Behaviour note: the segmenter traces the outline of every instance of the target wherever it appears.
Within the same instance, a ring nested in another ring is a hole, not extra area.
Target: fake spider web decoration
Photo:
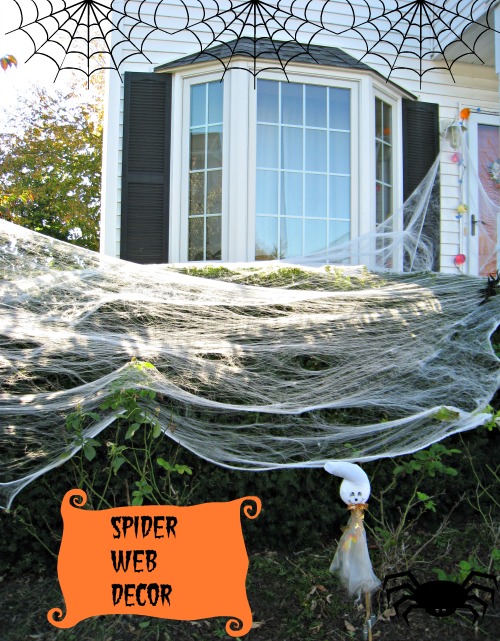
[[[360,267],[284,267],[280,263],[221,268],[218,280],[196,277],[167,265],[138,265],[100,255],[0,220],[0,505],[8,508],[19,491],[44,473],[64,463],[82,447],[82,439],[66,427],[66,418],[78,408],[89,417],[81,437],[94,438],[117,420],[123,409],[102,408],[117,388],[155,391],[156,398],[141,398],[143,410],[158,417],[164,434],[199,456],[227,468],[255,471],[299,467],[322,467],[328,460],[366,461],[413,452],[457,432],[475,428],[491,416],[483,411],[500,385],[500,363],[489,340],[500,322],[500,295],[480,305],[485,279],[451,274],[373,274]],[[399,214],[410,221],[403,234],[388,222],[371,235],[339,248],[344,260],[382,261],[391,251],[409,256],[415,269],[429,269],[433,262],[432,243],[425,235],[424,223],[437,171],[437,162]],[[135,358],[154,364],[154,368],[142,368],[130,361]]]
[[[476,51],[479,39],[488,31],[495,31],[493,24],[492,1],[485,10],[483,0],[441,0],[437,2],[429,2],[425,0],[379,0],[371,1],[363,0],[364,8],[354,6],[347,0],[354,17],[352,25],[336,34],[341,35],[351,31],[356,32],[365,43],[367,50],[361,59],[372,56],[387,63],[390,68],[388,78],[397,70],[406,70],[418,74],[421,87],[423,76],[430,71],[446,70],[455,82],[452,70],[453,65],[460,60],[484,62]],[[412,59],[417,64],[409,64]],[[427,64],[431,59],[434,64]],[[369,41],[375,41],[370,46]]]
[[[120,74],[119,67],[124,61],[135,56],[140,56],[151,62],[144,50],[146,41],[153,32],[160,31],[169,35],[167,27],[171,19],[161,10],[165,5],[159,0],[152,14],[147,14],[148,3],[141,0],[45,0],[13,0],[20,10],[21,25],[8,33],[22,32],[27,35],[33,44],[34,52],[27,62],[35,55],[42,55],[54,62],[58,69],[55,80],[61,71],[68,70],[83,72],[89,81],[92,74],[103,69],[112,69]],[[122,54],[122,47],[126,43],[129,47],[130,53]]]

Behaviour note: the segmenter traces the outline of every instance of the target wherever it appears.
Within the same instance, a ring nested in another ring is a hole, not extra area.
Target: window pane
[[[256,214],[272,214],[276,215],[278,212],[278,172],[257,170],[257,175]]]
[[[351,205],[350,202],[350,178],[341,176],[330,176],[330,205],[329,214],[330,218],[350,218]]]
[[[205,176],[205,172],[190,173],[189,207],[189,215],[204,215],[204,198]]]
[[[281,96],[282,118],[282,123],[286,124],[303,125],[303,85],[294,83],[281,83]]]
[[[257,120],[260,122],[268,122],[279,123],[279,83],[277,82],[264,80],[257,80]]]
[[[376,139],[376,181],[383,181],[383,150],[384,144]]]
[[[375,105],[375,110],[376,132],[376,137],[382,140],[383,134],[383,123],[382,102],[380,99],[376,98]]]
[[[310,174],[306,174],[305,179],[305,216],[322,217],[326,217],[327,213],[327,175]]]
[[[291,169],[302,170],[303,162],[303,141],[302,143],[303,130],[300,128],[282,127],[282,169]]]
[[[327,172],[327,134],[326,130],[306,129],[306,171],[316,171]]]
[[[392,214],[392,188],[386,186],[383,188],[384,196],[384,209],[383,207],[384,219],[387,220]]]
[[[389,143],[391,143],[392,133],[391,125],[392,117],[392,106],[384,102],[383,105],[383,121],[384,131],[383,129],[384,140]]]
[[[223,117],[223,82],[212,82],[208,84],[208,124],[222,123]]]
[[[327,127],[327,88],[310,85],[306,85],[306,125],[316,127]]]
[[[348,133],[330,132],[330,172],[335,173],[339,173],[350,174],[350,136]]]
[[[222,125],[208,128],[208,168],[217,168],[222,167]]]
[[[191,126],[197,126],[205,124],[206,120],[206,84],[200,84],[191,86]]]
[[[207,172],[207,203],[206,214],[220,214],[222,211],[222,171],[217,170]]]
[[[380,225],[383,221],[383,188],[381,184],[377,184],[376,187],[376,223]]]
[[[327,225],[326,221],[316,220],[305,220],[305,255],[312,254],[326,249],[327,239]]]
[[[329,228],[330,234],[329,241],[330,245],[335,245],[343,243],[350,241],[350,222],[346,221],[334,221],[329,223]]]
[[[256,260],[271,260],[279,258],[278,253],[278,217],[268,217],[256,216],[256,247],[255,251],[256,255]]]
[[[212,216],[206,218],[206,260],[221,260],[221,216]]]
[[[383,155],[383,181],[386,183],[392,183],[392,148],[389,144],[384,144]]]
[[[192,170],[197,169],[205,169],[205,151],[206,137],[204,129],[200,130],[197,130],[191,133],[190,150],[191,148],[191,158],[190,167]]]
[[[279,127],[271,125],[257,125],[257,166],[259,167],[279,169]]]
[[[302,219],[295,219],[282,217],[280,220],[280,257],[285,258],[297,256],[301,256],[303,254],[302,245],[302,228],[303,224]]]
[[[333,88],[329,88],[329,125],[331,129],[350,130],[350,89]]]
[[[188,260],[191,261],[204,260],[204,217],[189,218],[189,230],[188,253]]]
[[[281,211],[281,215],[296,216],[302,216],[302,173],[283,172],[282,175]]]

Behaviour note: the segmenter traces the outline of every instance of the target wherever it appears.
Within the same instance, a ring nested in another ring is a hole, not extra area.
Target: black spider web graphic
[[[266,69],[278,69],[286,75],[287,64],[306,54],[311,62],[315,62],[310,45],[318,33],[339,36],[353,30],[367,46],[363,58],[371,55],[383,60],[389,65],[388,79],[396,69],[404,69],[418,74],[421,86],[423,76],[430,71],[445,69],[453,78],[452,65],[468,56],[479,62],[483,62],[476,50],[479,40],[487,31],[494,30],[491,13],[493,0],[485,10],[483,0],[443,0],[436,2],[405,0],[367,0],[338,2],[302,0],[217,0],[170,3],[159,0],[12,0],[18,6],[21,18],[20,26],[8,33],[23,32],[30,38],[36,55],[46,56],[56,64],[59,73],[66,69],[84,72],[89,83],[92,74],[101,69],[111,69],[117,72],[124,61],[134,56],[140,56],[152,63],[145,50],[146,42],[153,32],[160,31],[172,39],[181,32],[189,32],[199,46],[197,57],[217,59],[223,67],[223,75],[231,68],[244,68],[255,76]],[[353,19],[347,27],[334,24],[333,11],[339,16],[339,9],[344,20]],[[238,64],[242,57],[253,60],[253,66]],[[481,7],[486,14],[480,21]],[[259,63],[266,59],[266,67]]]
[[[341,31],[336,35],[341,35],[351,30],[356,32],[365,42],[367,50],[362,59],[371,55],[383,60],[389,65],[388,79],[394,71],[399,69],[408,70],[419,75],[421,87],[423,76],[430,71],[443,70],[447,71],[455,82],[452,70],[453,65],[460,60],[468,57],[468,61],[484,62],[476,51],[479,39],[488,31],[495,31],[491,12],[494,2],[493,0],[485,10],[483,0],[460,0],[452,2],[447,0],[435,2],[407,0],[386,1],[382,0],[371,1],[363,0],[365,7],[363,11],[359,8],[355,10],[350,1],[346,1],[354,12],[355,18],[351,26]],[[370,30],[374,34],[375,44],[368,44]],[[429,60],[433,60],[435,64],[429,65],[425,63]],[[413,58],[417,64],[412,65],[408,62]]]
[[[317,62],[311,52],[310,43],[320,30],[334,32],[321,22],[322,8],[327,2],[313,4],[310,0],[298,0],[271,2],[264,0],[235,0],[203,2],[198,0],[196,7],[192,1],[189,7],[183,2],[189,17],[187,24],[181,31],[188,31],[194,36],[200,47],[198,58],[211,58],[216,60],[224,67],[223,76],[229,69],[244,69],[253,74],[254,78],[260,73],[269,69],[279,69],[288,80],[286,68],[289,63],[305,54],[313,61]],[[239,63],[242,56],[254,62],[250,67]],[[264,66],[257,64],[262,59],[274,61]]]
[[[139,55],[151,62],[144,50],[145,44],[149,36],[157,30],[170,34],[163,24],[165,20],[160,11],[163,3],[159,0],[153,15],[145,15],[146,0],[124,0],[123,7],[115,0],[12,0],[18,7],[21,19],[21,25],[8,33],[23,32],[29,37],[35,50],[26,63],[35,55],[45,56],[54,62],[58,69],[55,80],[62,70],[82,71],[86,76],[89,83],[92,74],[102,69],[112,69],[119,73],[119,66],[129,58]],[[123,44],[129,45],[126,53],[121,52]],[[187,22],[187,14],[183,22]]]

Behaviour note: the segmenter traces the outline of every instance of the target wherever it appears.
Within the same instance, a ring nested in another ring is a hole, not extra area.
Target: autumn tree
[[[50,236],[96,250],[99,245],[100,195],[102,139],[102,100],[98,99],[102,93],[79,91],[76,83],[68,93],[58,91],[52,94],[42,87],[35,87],[32,93],[21,98],[10,121],[7,133],[0,133],[0,217]]]

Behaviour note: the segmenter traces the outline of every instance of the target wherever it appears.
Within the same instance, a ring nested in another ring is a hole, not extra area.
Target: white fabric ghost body
[[[343,584],[351,595],[355,594],[370,593],[378,589],[381,583],[373,571],[368,549],[364,521],[364,513],[367,508],[366,502],[370,494],[370,485],[366,473],[356,464],[344,462],[340,463],[327,463],[324,469],[330,473],[344,478],[340,490],[341,497],[348,506],[350,513],[350,518],[341,538],[330,569],[331,573],[338,573]]]

